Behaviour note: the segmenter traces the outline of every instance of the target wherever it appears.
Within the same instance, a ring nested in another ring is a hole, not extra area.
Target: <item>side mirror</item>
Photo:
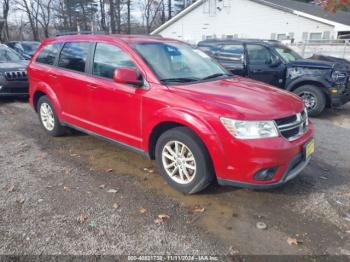
[[[271,66],[269,67],[275,67],[279,66],[282,62],[279,57],[275,56],[274,55],[271,59],[271,61],[269,65]]]
[[[117,69],[116,69],[114,73],[113,80],[118,83],[124,84],[128,84],[138,86],[142,86],[144,81],[140,80],[140,75],[136,69],[134,68],[126,67],[122,67]]]

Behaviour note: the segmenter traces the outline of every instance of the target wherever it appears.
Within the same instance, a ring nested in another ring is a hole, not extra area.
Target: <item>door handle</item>
[[[91,89],[97,89],[98,87],[96,85],[88,84],[87,87]]]
[[[259,73],[264,71],[260,69],[256,69],[251,71],[254,73]]]

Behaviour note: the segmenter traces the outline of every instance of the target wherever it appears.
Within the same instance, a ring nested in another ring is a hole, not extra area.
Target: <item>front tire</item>
[[[311,85],[304,85],[294,90],[294,93],[301,97],[303,99],[304,103],[309,115],[314,117],[319,115],[322,113],[326,106],[326,98],[324,94],[320,89],[319,87]]]
[[[214,172],[210,158],[206,148],[200,138],[188,128],[184,127],[178,127],[169,130],[162,134],[159,138],[156,145],[156,160],[161,173],[168,183],[178,191],[190,194],[196,193],[206,188],[210,184],[214,177]]]
[[[47,96],[41,96],[37,104],[37,110],[39,117],[41,123],[47,133],[52,136],[55,137],[61,136],[65,134],[66,129],[60,123],[57,117],[56,113],[52,104]]]

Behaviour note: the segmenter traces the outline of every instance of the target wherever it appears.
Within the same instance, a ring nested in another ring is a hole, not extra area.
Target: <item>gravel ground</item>
[[[314,119],[317,148],[313,159],[302,175],[281,188],[268,191],[253,191],[230,187],[220,187],[214,184],[200,194],[189,196],[176,192],[164,183],[152,162],[132,152],[89,136],[78,133],[59,138],[48,137],[40,125],[36,115],[25,101],[0,100],[0,254],[51,254],[132,254],[217,254],[300,254],[311,255],[334,254],[350,255],[350,104],[338,110],[329,110],[320,118]],[[257,222],[264,222],[268,228],[263,230],[256,227]],[[160,222],[158,216],[162,214],[170,216]]]

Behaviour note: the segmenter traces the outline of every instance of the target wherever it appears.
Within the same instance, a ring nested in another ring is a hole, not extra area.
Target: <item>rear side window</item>
[[[36,57],[36,62],[37,62],[49,65],[53,65],[56,57],[60,49],[61,45],[60,43],[53,43],[55,44],[50,44],[43,48],[40,52],[37,58]]]
[[[124,67],[136,67],[128,55],[119,48],[113,45],[101,43],[98,43],[96,47],[93,65],[93,75],[113,79],[114,72],[117,68]]]
[[[90,43],[86,42],[72,42],[68,43],[65,43],[65,44],[61,52],[59,59],[58,66],[64,68],[80,72],[85,72],[85,68],[89,49],[90,45]]]
[[[227,45],[223,45],[217,56],[219,56],[221,59],[225,59],[238,62],[242,61],[242,59],[244,52],[244,48],[242,44],[225,44]]]

